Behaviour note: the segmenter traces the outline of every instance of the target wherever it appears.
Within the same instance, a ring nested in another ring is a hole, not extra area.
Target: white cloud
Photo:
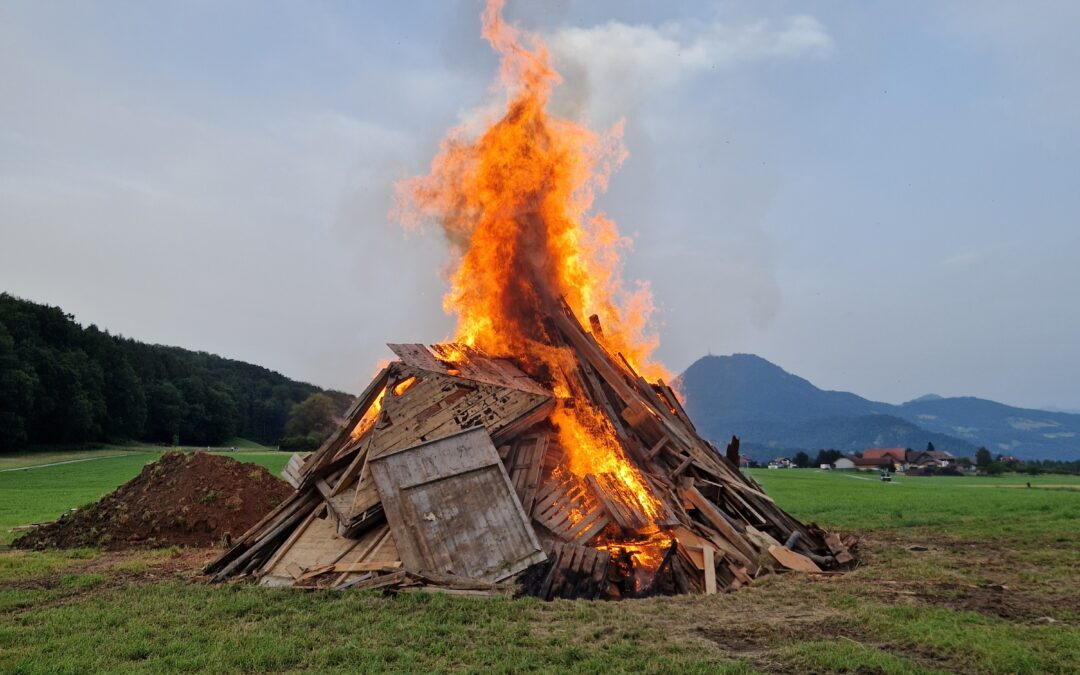
[[[669,87],[696,73],[751,62],[824,56],[832,50],[832,41],[825,28],[816,18],[806,15],[792,15],[778,21],[763,19],[740,23],[669,22],[658,26],[642,24],[632,25],[614,21],[589,28],[567,27],[545,37],[555,58],[556,66],[567,76],[563,91],[570,93],[570,106],[588,106],[589,117],[600,118],[608,110],[625,111],[658,88]]]

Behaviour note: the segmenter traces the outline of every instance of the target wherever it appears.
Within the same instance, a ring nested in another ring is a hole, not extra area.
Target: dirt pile
[[[259,466],[201,452],[192,453],[170,452],[157,461],[146,465],[140,474],[97,502],[65,515],[55,522],[35,529],[13,542],[13,546],[21,548],[47,548],[102,547],[110,550],[177,545],[207,546],[220,544],[226,534],[237,538],[292,492],[291,487]]]

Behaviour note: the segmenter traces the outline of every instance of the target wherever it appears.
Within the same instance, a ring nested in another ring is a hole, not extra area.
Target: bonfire
[[[251,574],[265,584],[340,588],[402,588],[470,593],[524,591],[541,597],[608,598],[735,589],[776,568],[815,571],[852,562],[849,540],[803,525],[784,512],[738,466],[737,441],[725,456],[696,432],[662,366],[651,355],[658,342],[648,331],[651,302],[647,285],[628,290],[620,278],[620,254],[627,244],[611,220],[593,210],[593,198],[625,156],[618,127],[603,135],[547,112],[550,93],[560,80],[540,40],[503,21],[501,0],[491,0],[483,13],[483,35],[501,57],[500,83],[508,98],[498,117],[451,131],[427,174],[400,183],[395,217],[410,226],[439,225],[450,244],[454,265],[444,306],[458,318],[455,335],[443,345],[392,344],[397,359],[381,370],[355,404],[342,427],[316,453],[292,458],[284,475],[297,491],[206,569],[218,579]]]

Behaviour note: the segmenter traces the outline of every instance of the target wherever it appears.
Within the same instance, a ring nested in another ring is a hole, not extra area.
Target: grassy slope
[[[767,578],[740,592],[714,597],[667,598],[618,603],[508,601],[419,596],[384,598],[373,595],[275,591],[244,585],[207,587],[189,581],[196,563],[168,551],[121,557],[90,551],[0,554],[0,670],[19,672],[147,670],[295,671],[416,670],[576,671],[643,670],[650,672],[763,670],[901,672],[1068,672],[1080,659],[1080,610],[1072,600],[1080,590],[1073,526],[1080,521],[1080,490],[1018,488],[1028,477],[900,479],[892,485],[807,470],[760,472],[757,476],[780,504],[805,520],[864,533],[866,565],[847,575],[816,580],[790,575]],[[73,480],[66,468],[38,469],[39,490]],[[1032,479],[1033,485],[1077,485],[1080,481],[1053,476]],[[99,479],[121,480],[126,471],[104,465]],[[83,489],[105,491],[109,486],[87,480]],[[85,470],[121,459],[78,464]],[[927,552],[908,551],[911,543],[925,544]]]

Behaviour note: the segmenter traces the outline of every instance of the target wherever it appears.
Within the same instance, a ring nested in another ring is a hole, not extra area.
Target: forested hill
[[[237,436],[273,445],[283,436],[285,423],[293,406],[320,389],[310,384],[294,381],[266,368],[205,353],[143,343],[110,334],[92,325],[84,329],[60,309],[28,301],[0,293],[0,451],[32,444],[73,443],[126,440],[203,445],[217,445]]]

